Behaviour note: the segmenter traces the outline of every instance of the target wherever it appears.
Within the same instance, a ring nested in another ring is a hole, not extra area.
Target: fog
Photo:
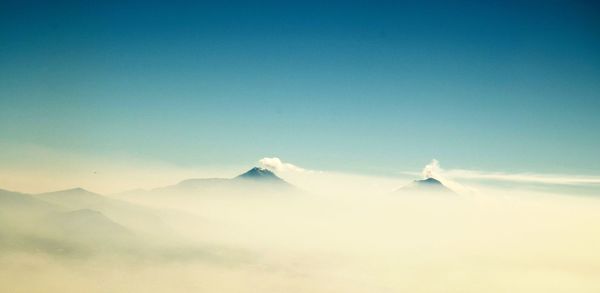
[[[78,189],[50,194],[22,194],[0,191],[0,292],[600,292],[600,200],[594,196],[563,192],[545,192],[518,185],[509,188],[483,184],[472,184],[459,192],[443,194],[432,192],[402,192],[402,186],[410,184],[411,178],[383,178],[322,172],[282,173],[294,186],[289,188],[254,182],[238,181],[200,180],[149,190],[142,190],[105,196]]]

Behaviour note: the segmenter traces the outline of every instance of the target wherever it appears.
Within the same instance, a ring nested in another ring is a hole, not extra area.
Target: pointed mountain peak
[[[440,181],[432,177],[430,177],[425,179],[419,180],[415,180],[414,182],[418,184],[435,185],[444,185]]]
[[[248,171],[236,177],[237,178],[249,179],[260,180],[275,180],[280,181],[278,180],[284,181],[276,175],[271,171],[265,168],[255,167]]]
[[[426,193],[439,194],[441,193],[454,194],[456,193],[446,186],[440,181],[432,177],[428,177],[420,180],[415,180],[410,184],[401,188],[396,191],[398,193]]]

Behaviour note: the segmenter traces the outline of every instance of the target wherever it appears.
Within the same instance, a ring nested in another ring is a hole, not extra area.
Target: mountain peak
[[[419,180],[415,180],[410,184],[396,191],[396,192],[407,193],[428,193],[437,194],[441,193],[454,194],[454,192],[446,186],[440,181],[432,177],[427,177],[429,178]]]
[[[419,184],[434,185],[443,185],[440,181],[432,177],[427,178],[422,180],[415,180],[415,183]]]
[[[255,167],[248,171],[236,177],[237,178],[249,179],[260,180],[266,179],[269,180],[283,180],[280,178],[271,171],[265,168]]]

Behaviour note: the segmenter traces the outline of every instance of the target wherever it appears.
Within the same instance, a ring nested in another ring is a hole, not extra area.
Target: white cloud
[[[446,175],[446,170],[442,169],[438,160],[432,158],[432,161],[424,167],[421,173],[425,179],[430,178],[434,178],[440,181],[449,188],[459,193],[470,193],[474,191],[474,189],[465,186],[453,180]]]
[[[297,172],[302,173],[306,172],[310,172],[312,171],[297,166],[290,163],[283,162],[280,158],[274,157],[270,158],[266,157],[264,158],[259,160],[259,162],[262,166],[263,167],[274,171],[287,172]]]
[[[424,178],[437,178],[442,175],[441,174],[443,170],[441,168],[438,160],[434,159],[432,159],[432,161],[427,165],[426,165],[422,171],[422,174]]]

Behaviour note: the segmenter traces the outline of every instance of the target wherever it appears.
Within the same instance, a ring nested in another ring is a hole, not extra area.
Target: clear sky
[[[365,2],[283,1],[252,3],[192,4],[179,1],[110,3],[102,1],[0,1],[0,152],[7,153],[0,164],[18,164],[29,155],[18,151],[25,146],[88,157],[128,157],[183,166],[251,165],[264,156],[276,156],[312,169],[386,174],[419,169],[434,157],[452,168],[524,172],[600,174],[600,7],[591,1],[515,1]]]

